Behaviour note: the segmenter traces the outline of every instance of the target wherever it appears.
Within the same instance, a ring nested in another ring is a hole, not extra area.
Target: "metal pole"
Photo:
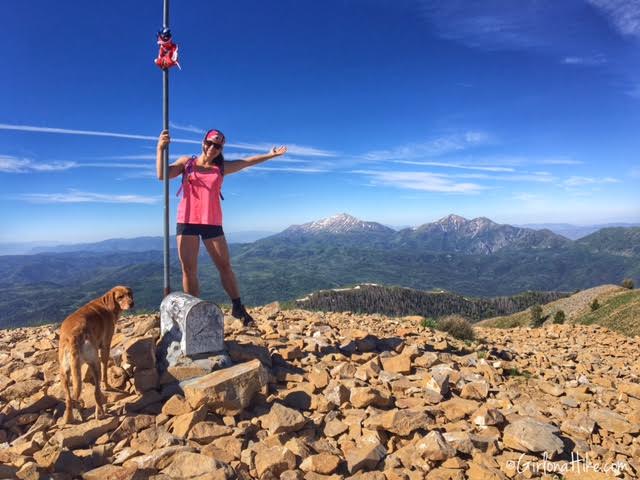
[[[169,250],[169,180],[168,176],[169,168],[169,145],[163,150],[163,168],[164,190],[164,296],[167,296],[171,291],[170,285]],[[163,129],[168,131],[169,127],[169,68],[163,69]],[[169,28],[169,0],[164,0],[163,21],[163,28]]]

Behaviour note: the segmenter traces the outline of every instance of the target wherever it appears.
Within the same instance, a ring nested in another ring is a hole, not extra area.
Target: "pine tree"
[[[541,327],[544,323],[544,319],[542,315],[543,310],[539,303],[531,307],[531,320],[530,325],[535,328]]]

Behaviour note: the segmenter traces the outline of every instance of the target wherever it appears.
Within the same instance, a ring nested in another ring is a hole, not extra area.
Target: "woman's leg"
[[[224,235],[216,237],[202,240],[208,252],[219,272],[222,285],[224,289],[231,299],[235,299],[240,297],[240,295],[235,276],[231,266],[228,246]]]
[[[183,291],[196,297],[200,294],[197,269],[198,269],[197,261],[198,257],[200,237],[195,235],[177,235],[177,241],[179,257],[182,267],[182,275]]]
[[[219,271],[222,285],[232,301],[232,316],[241,319],[244,325],[250,327],[255,327],[255,322],[241,302],[240,295],[235,276],[231,266],[228,246],[225,237],[222,235],[217,237],[203,240],[203,241],[208,252]]]

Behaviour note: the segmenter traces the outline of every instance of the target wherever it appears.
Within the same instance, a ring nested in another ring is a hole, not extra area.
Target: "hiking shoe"
[[[244,305],[239,305],[238,307],[234,306],[231,313],[234,318],[241,319],[245,327],[255,327],[257,326],[255,321],[249,313],[245,309]]]

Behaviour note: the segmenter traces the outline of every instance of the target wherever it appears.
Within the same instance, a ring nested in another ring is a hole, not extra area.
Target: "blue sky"
[[[553,2],[380,0],[280,1],[172,1],[170,25],[180,49],[181,71],[171,70],[171,158],[198,152],[202,131],[217,127],[227,134],[226,159],[242,158],[283,143],[290,147],[290,154],[224,179],[225,231],[276,230],[343,212],[393,226],[419,225],[452,213],[470,218],[485,216],[502,223],[561,222],[583,224],[640,221],[640,134],[640,5],[637,1],[599,0]],[[4,73],[0,78],[0,172],[2,207],[0,242],[33,241],[85,241],[162,234],[162,184],[154,178],[155,139],[162,127],[162,83],[160,70],[152,63],[157,52],[155,34],[162,22],[162,1],[52,2],[33,0],[7,3],[2,9],[5,32]],[[171,194],[172,230],[176,211],[178,181],[173,181]]]

